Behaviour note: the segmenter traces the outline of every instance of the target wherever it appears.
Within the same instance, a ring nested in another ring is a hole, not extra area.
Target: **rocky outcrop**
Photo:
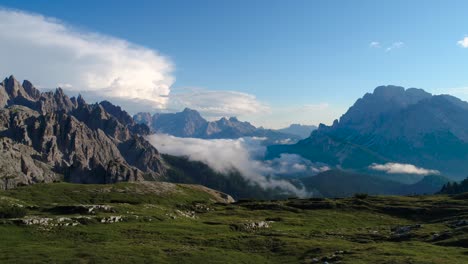
[[[19,185],[27,185],[42,182],[48,183],[61,180],[60,175],[54,172],[52,166],[41,161],[40,160],[40,154],[32,148],[23,144],[17,143],[8,138],[0,137],[0,190],[3,190],[13,188]]]
[[[49,182],[59,180],[61,174],[66,181],[81,183],[112,183],[122,181],[130,181],[153,180],[161,178],[165,174],[165,169],[158,151],[142,137],[149,132],[149,128],[144,125],[136,124],[126,112],[108,102],[93,105],[87,104],[81,96],[77,98],[70,98],[59,88],[53,92],[40,93],[30,82],[24,81],[22,85],[11,76],[0,83],[0,104],[4,104],[0,111],[0,139],[2,143],[1,150],[2,159],[0,165],[9,167],[0,171],[0,188],[7,189],[22,184],[29,184],[39,182]]]

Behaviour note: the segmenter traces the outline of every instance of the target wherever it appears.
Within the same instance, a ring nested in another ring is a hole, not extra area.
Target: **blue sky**
[[[178,103],[168,107],[168,111],[180,108],[186,103],[190,106],[200,107],[206,116],[214,118],[224,114],[238,115],[259,125],[278,127],[294,122],[313,124],[320,122],[329,123],[345,111],[355,100],[379,85],[389,84],[423,88],[432,93],[450,93],[463,99],[468,99],[468,76],[466,71],[468,64],[468,49],[456,43],[468,34],[467,1],[250,1],[0,1],[0,6],[57,19],[59,23],[80,32],[93,32],[119,39],[159,52],[172,64],[171,75],[175,81],[167,81],[171,94],[179,94]],[[220,110],[236,93],[224,94],[223,91],[237,92],[249,98],[231,99],[240,104],[255,101],[253,109],[233,106],[226,110]],[[216,100],[217,96],[225,98],[213,112],[209,106],[199,104]],[[201,98],[196,102],[188,102],[195,92]],[[27,72],[15,71],[15,75],[25,78]],[[9,74],[8,68],[0,69],[1,74]]]

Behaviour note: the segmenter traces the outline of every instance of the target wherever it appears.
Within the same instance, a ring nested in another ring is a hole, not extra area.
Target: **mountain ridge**
[[[302,138],[302,139],[307,138],[311,134],[313,130],[317,129],[317,126],[313,125],[312,125],[292,124],[287,127],[275,130],[283,133],[296,135]]]
[[[209,121],[203,118],[198,111],[186,107],[183,111],[174,113],[156,113],[152,115],[149,113],[137,113],[134,117],[136,123],[148,125],[154,133],[162,133],[172,135],[178,137],[187,137],[207,139],[234,139],[242,137],[266,137],[270,143],[284,141],[296,141],[300,139],[300,136],[271,129],[257,128],[250,123],[245,121],[240,121],[235,117],[228,118],[224,117],[214,121]]]
[[[468,131],[464,128],[468,127],[468,103],[448,95],[433,95],[422,90],[413,88],[407,89],[396,86],[378,86],[372,94],[368,93],[361,98],[344,114],[330,126],[320,125],[318,129],[312,132],[311,136],[292,145],[277,145],[269,147],[268,156],[273,157],[281,153],[287,153],[298,154],[313,161],[319,161],[332,165],[350,169],[364,170],[373,163],[385,163],[390,162],[411,164],[425,168],[439,170],[442,174],[456,178],[464,177],[463,171],[468,170],[468,166],[465,161],[468,157]]]
[[[12,75],[0,83],[0,134],[3,146],[0,155],[5,158],[0,161],[2,167],[8,167],[10,163],[21,164],[8,171],[3,171],[0,176],[0,189],[6,189],[21,185],[39,182],[50,182],[64,179],[71,182],[84,183],[107,183],[123,181],[140,181],[146,179],[157,179],[164,176],[165,168],[159,153],[143,136],[149,132],[149,128],[135,123],[127,113],[107,102],[99,104],[87,104],[81,96],[69,98],[60,87],[52,92],[41,93],[28,81],[24,81],[21,85]],[[116,117],[104,109],[111,109],[120,115]],[[20,153],[10,152],[16,149],[23,149]]]

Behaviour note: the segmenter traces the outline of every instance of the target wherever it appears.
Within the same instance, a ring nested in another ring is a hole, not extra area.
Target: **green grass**
[[[8,219],[0,219],[0,263],[312,263],[314,258],[321,259],[332,256],[336,251],[345,251],[328,262],[355,263],[468,263],[468,227],[451,228],[447,223],[460,219],[468,219],[468,201],[447,196],[396,196],[337,199],[333,200],[325,199],[262,201],[245,201],[234,204],[216,203],[213,195],[192,186],[184,185],[166,186],[124,183],[113,185],[78,185],[63,183],[41,184],[0,192],[0,206],[22,205],[27,211],[27,217],[76,217],[77,215],[63,215],[49,209],[56,207],[83,204],[106,204],[112,206],[116,212],[101,212],[87,216],[99,218],[119,214],[127,219],[122,222],[105,224],[95,221],[85,225],[61,226],[19,225]],[[402,241],[395,241],[390,230],[394,226],[422,224],[421,228],[411,231],[410,236]],[[236,229],[245,223],[272,220],[269,228],[254,230]],[[449,231],[451,235],[439,240],[432,240],[433,234]],[[184,217],[180,212],[195,211],[196,218]]]

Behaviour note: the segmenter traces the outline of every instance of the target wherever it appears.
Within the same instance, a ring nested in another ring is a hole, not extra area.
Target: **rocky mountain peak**
[[[39,90],[35,88],[31,82],[27,80],[24,80],[22,84],[22,86],[26,92],[32,99],[36,100],[40,98],[41,94]]]
[[[203,118],[198,111],[189,108],[185,108],[181,113],[185,116],[194,120],[199,120],[203,119]]]
[[[426,168],[438,170],[443,174],[455,177],[467,177],[461,172],[467,170],[468,148],[468,103],[447,95],[432,95],[421,89],[412,88],[406,89],[396,86],[380,86],[360,99],[341,117],[339,122],[334,122],[332,126],[320,125],[317,131],[313,132],[310,137],[292,146],[283,146],[270,148],[272,154],[277,150],[283,153],[294,153],[299,154],[311,160],[334,164],[343,168],[366,169],[372,163],[384,164],[390,162],[409,164]]]
[[[119,181],[133,181],[147,179],[155,179],[164,176],[165,169],[158,151],[141,136],[149,133],[149,128],[144,125],[137,125],[129,115],[119,107],[115,106],[108,102],[104,102],[100,104],[88,105],[80,95],[77,99],[68,97],[61,88],[48,92],[40,93],[29,81],[25,81],[21,84],[11,76],[0,83],[0,139],[5,138],[9,139],[11,143],[4,141],[6,147],[19,149],[15,152],[0,152],[0,167],[11,167],[11,170],[5,171],[0,170],[0,189],[11,188],[19,184],[30,184],[38,182],[49,182],[58,180],[63,176],[67,181],[83,183],[107,183]]]
[[[77,105],[78,107],[86,105],[86,101],[84,99],[81,94],[79,94],[76,101],[77,101]]]
[[[110,114],[106,111],[102,105],[98,104],[97,104],[91,109],[93,109],[91,114],[92,114],[93,118],[94,117],[98,120],[106,120],[110,119]]]
[[[29,95],[28,94],[24,89],[21,84],[17,81],[13,75],[9,77],[4,79],[3,83],[2,87],[3,86],[10,98],[11,99],[13,99],[17,97],[21,97],[25,98],[30,99]]]
[[[103,101],[98,104],[101,106],[105,109],[105,111],[109,113],[115,117],[123,124],[134,124],[134,121],[132,117],[125,111],[119,106],[117,106],[113,104],[108,101]]]
[[[333,127],[338,126],[359,126],[361,130],[363,127],[368,127],[373,125],[371,120],[376,120],[377,117],[383,115],[388,115],[405,108],[422,100],[427,99],[433,96],[421,89],[412,88],[406,89],[400,86],[388,85],[386,86],[380,86],[376,88],[373,93],[366,93],[363,98],[358,99],[354,105],[350,107],[348,111],[340,118],[339,123],[334,124]]]
[[[427,92],[422,89],[415,88],[411,88],[405,89],[404,87],[391,85],[383,86],[376,87],[372,95],[373,96],[367,96],[367,98],[372,98],[372,100],[378,100],[393,101],[399,103],[406,104],[404,105],[417,103],[418,101],[429,98],[433,95]]]
[[[405,92],[405,88],[398,86],[390,85],[386,85],[388,86],[379,86],[374,89],[373,95],[376,96],[384,98],[390,98],[394,97],[403,96]]]

